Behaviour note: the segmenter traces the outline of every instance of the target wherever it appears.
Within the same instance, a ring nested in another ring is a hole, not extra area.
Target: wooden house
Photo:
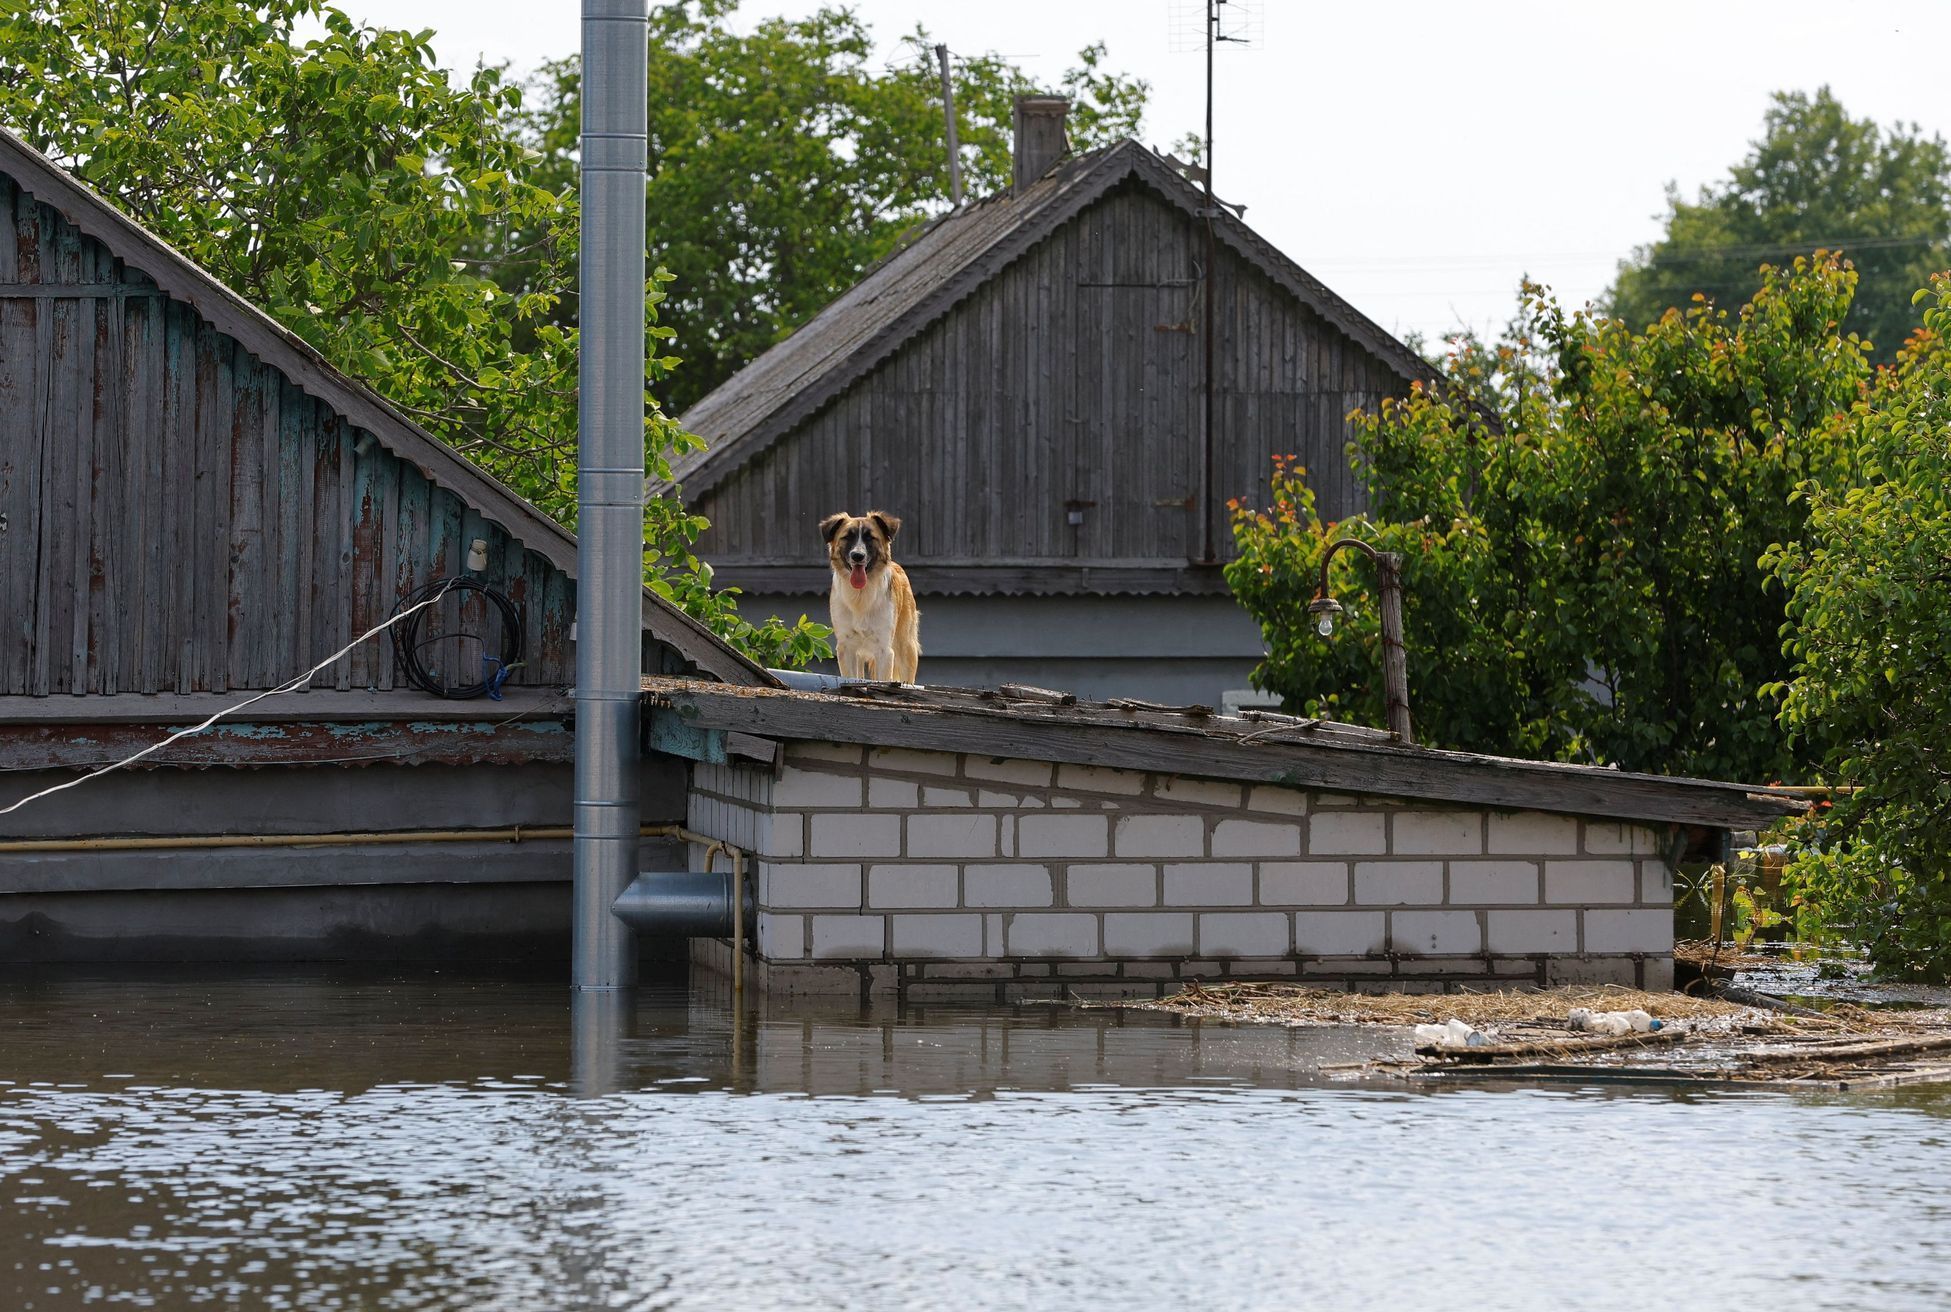
[[[487,943],[492,955],[567,951],[568,898],[575,539],[11,134],[0,134],[0,807],[131,752],[303,671],[392,615],[401,600],[436,579],[467,573],[507,597],[518,617],[526,658],[498,700],[442,700],[405,684],[385,637],[359,645],[301,693],[272,698],[129,769],[0,816],[0,961],[61,957],[410,956]],[[699,625],[645,590],[643,668],[745,684],[772,681]],[[469,662],[498,637],[499,616],[478,599],[430,613],[428,631]],[[645,823],[682,819],[686,779],[682,762],[652,757],[644,770]],[[485,568],[468,570],[469,547],[485,544]]]
[[[980,685],[1012,680],[1086,693],[1209,702],[1245,684],[1263,649],[1257,627],[1231,602],[1219,566],[1231,555],[1227,500],[1264,503],[1273,455],[1292,452],[1310,468],[1323,514],[1338,518],[1362,505],[1347,462],[1348,413],[1435,376],[1430,366],[1221,207],[1214,211],[1210,263],[1203,191],[1159,155],[1130,140],[1075,158],[1063,157],[1062,100],[1039,98],[1019,104],[1016,187],[936,219],[818,315],[695,405],[682,419],[710,445],[674,471],[690,505],[712,523],[699,546],[722,582],[745,588],[756,613],[824,616],[827,579],[816,524],[827,512],[882,507],[905,521],[894,550],[914,579],[923,612],[923,682]],[[1213,329],[1207,372],[1207,296]]]

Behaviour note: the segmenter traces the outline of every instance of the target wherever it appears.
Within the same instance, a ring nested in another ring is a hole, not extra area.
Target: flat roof
[[[1127,698],[1093,701],[1050,690],[1007,685],[992,690],[861,682],[823,692],[727,686],[693,679],[655,677],[642,680],[647,708],[669,712],[694,727],[789,741],[823,741],[1061,762],[1506,809],[1540,810],[1644,822],[1685,823],[1726,829],[1762,827],[1807,807],[1806,799],[1766,787],[1441,750],[1401,744],[1384,730],[1258,711],[1229,716],[1203,706],[1171,706]]]

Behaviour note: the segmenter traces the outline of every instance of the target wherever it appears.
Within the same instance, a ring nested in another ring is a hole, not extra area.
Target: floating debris
[[[1443,1080],[1542,1081],[1736,1086],[1747,1089],[1857,1089],[1951,1080],[1951,1010],[1889,1012],[1841,1004],[1822,1013],[1677,993],[1652,993],[1614,986],[1429,994],[1359,994],[1273,983],[1191,984],[1180,993],[1156,1001],[1091,1004],[1163,1011],[1210,1021],[1298,1026],[1364,1024],[1410,1029],[1418,1061],[1375,1061],[1348,1066],[1341,1074]]]

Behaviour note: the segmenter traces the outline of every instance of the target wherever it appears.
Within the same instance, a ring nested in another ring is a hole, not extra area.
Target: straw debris
[[[1120,1006],[1166,1011],[1193,1017],[1294,1025],[1375,1024],[1407,1026],[1441,1023],[1455,1017],[1475,1027],[1524,1023],[1563,1026],[1568,1012],[1578,1006],[1601,1012],[1640,1009],[1661,1020],[1725,1020],[1772,1026],[1780,1019],[1769,1013],[1723,1001],[1671,992],[1647,992],[1620,986],[1567,986],[1551,989],[1417,994],[1395,993],[1364,994],[1275,983],[1230,983],[1203,985],[1193,982],[1178,993],[1153,1002],[1122,1002]]]

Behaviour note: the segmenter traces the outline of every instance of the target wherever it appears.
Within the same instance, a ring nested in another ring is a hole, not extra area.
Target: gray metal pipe
[[[637,931],[660,936],[725,938],[733,935],[735,923],[733,898],[734,871],[728,870],[707,871],[644,872],[617,897],[611,909],[614,916]],[[745,908],[749,916],[754,907],[748,890]]]
[[[644,463],[646,134],[647,126],[647,0],[583,0],[579,392],[577,665],[573,866],[573,982],[578,989],[617,989],[635,982],[632,932],[609,908],[636,875],[640,810],[638,728],[640,692]]]

